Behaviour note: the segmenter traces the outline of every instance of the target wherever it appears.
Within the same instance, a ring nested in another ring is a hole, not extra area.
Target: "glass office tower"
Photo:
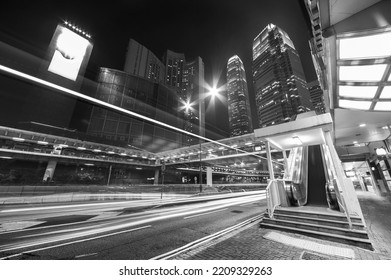
[[[280,28],[272,24],[268,24],[253,41],[253,75],[259,127],[264,127],[280,123],[289,121],[296,116],[296,115],[313,109],[306,83],[302,66],[299,55],[287,33]]]
[[[317,80],[311,81],[313,82],[308,83],[308,87],[312,103],[317,114],[322,114],[326,112],[324,99],[322,87],[321,89],[319,82]]]
[[[248,93],[247,83],[246,79],[245,72],[242,60],[236,55],[233,55],[228,61],[227,68],[227,91],[230,137],[237,136],[253,132],[252,120],[251,115],[250,105]]]

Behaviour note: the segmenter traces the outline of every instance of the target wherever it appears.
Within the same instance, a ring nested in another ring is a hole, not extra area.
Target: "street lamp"
[[[205,136],[204,126],[205,124],[205,99],[210,96],[214,99],[216,96],[217,98],[221,89],[216,87],[217,86],[211,86],[207,85],[204,87],[200,87],[201,90],[206,89],[206,92],[201,92],[199,93],[198,104],[198,109],[199,131],[199,147],[200,145],[199,152],[199,176],[200,192],[202,192],[202,140]],[[188,112],[191,111],[194,104],[189,101],[185,101],[184,103],[183,101],[183,107],[187,113]]]

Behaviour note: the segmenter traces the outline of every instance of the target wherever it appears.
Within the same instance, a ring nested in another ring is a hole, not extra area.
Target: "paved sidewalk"
[[[254,224],[197,248],[174,257],[173,259],[219,260],[298,260],[302,259],[309,260],[339,260],[343,259],[366,260],[391,260],[391,201],[389,197],[380,197],[368,192],[357,192],[367,226],[369,235],[374,247],[374,251],[367,250],[357,247],[329,241],[313,238],[298,234],[260,228],[258,223]]]

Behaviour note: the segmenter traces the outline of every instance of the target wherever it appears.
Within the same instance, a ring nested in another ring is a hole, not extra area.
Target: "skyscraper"
[[[204,64],[201,57],[198,57],[191,61],[187,61],[184,54],[167,50],[163,59],[166,69],[166,85],[177,92],[181,99],[183,104],[191,104],[191,109],[183,110],[182,115],[184,121],[184,125],[183,129],[197,135],[205,136],[205,104],[202,96],[205,87],[204,84]],[[198,143],[198,139],[184,135],[183,142],[184,144],[191,145]]]
[[[246,78],[243,63],[241,59],[237,55],[233,55],[228,61],[227,68],[227,84],[228,106],[230,137],[237,136],[253,132],[253,129],[248,91]]]
[[[317,114],[321,114],[325,113],[325,104],[324,100],[323,91],[321,88],[319,83],[318,80],[311,81],[313,82],[308,83],[308,87],[312,103]]]
[[[176,93],[166,86],[160,83],[155,83],[148,79],[121,71],[102,67],[100,70],[97,81],[98,85],[95,97],[101,100],[119,107],[179,128],[183,127],[183,120],[178,117],[179,98]],[[182,134],[166,128],[150,123],[146,121],[112,112],[95,105],[92,110],[89,125],[87,130],[87,134],[124,145],[128,144],[132,146],[154,152],[171,149],[181,148],[182,144]]]
[[[165,83],[165,67],[163,63],[148,49],[133,39],[130,39],[129,42],[126,55],[126,59],[124,67],[124,71],[129,74],[139,76],[151,80],[156,83]]]
[[[183,77],[182,84],[182,97],[185,102],[189,102],[190,104],[194,104],[194,108],[192,110],[188,110],[184,112],[185,125],[184,130],[205,137],[205,102],[202,95],[203,95],[205,86],[204,85],[204,64],[200,56],[196,58],[196,59],[185,64]],[[198,143],[198,139],[185,135],[184,144],[191,145]]]
[[[163,59],[165,64],[166,74],[166,85],[171,87],[175,87],[181,89],[185,63],[185,58],[184,54],[180,53],[173,52],[173,51],[168,50],[165,54]]]
[[[306,83],[302,66],[299,55],[295,48],[293,43],[286,32],[273,24],[268,24],[255,38],[253,42],[253,75],[258,118],[260,127],[263,127],[289,121],[296,115],[313,109]]]

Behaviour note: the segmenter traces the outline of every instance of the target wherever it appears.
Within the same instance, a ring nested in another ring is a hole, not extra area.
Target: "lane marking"
[[[84,239],[64,243],[50,246],[46,247],[40,248],[35,249],[12,255],[0,258],[0,260],[3,260],[12,258],[26,254],[55,248],[74,244],[84,242],[98,239],[112,236],[120,234],[139,230],[151,227],[151,225],[147,225],[147,226],[140,227],[113,233]],[[14,248],[12,248],[0,251],[1,252],[2,252],[19,249],[24,248],[27,246],[23,245],[22,246]],[[46,243],[41,243],[43,244],[33,244],[30,246],[38,246]]]
[[[81,258],[91,256],[99,254],[97,253],[91,253],[89,254],[84,254],[76,256],[74,257],[77,258]]]
[[[229,208],[225,208],[223,209],[218,210],[207,212],[208,213],[203,213],[195,215],[185,217],[182,219],[188,219],[200,216],[206,215],[217,212],[223,211],[228,209]]]

